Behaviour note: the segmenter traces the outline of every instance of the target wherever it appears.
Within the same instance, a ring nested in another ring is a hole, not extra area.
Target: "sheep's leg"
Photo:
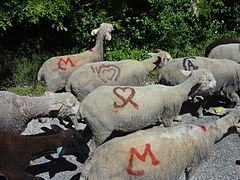
[[[51,79],[50,77],[49,81],[47,77],[46,83],[46,87],[45,92],[51,92],[49,93],[54,92],[56,92],[58,89],[59,88],[62,86],[64,86],[65,82],[58,78],[54,79]]]
[[[73,124],[75,129],[77,130],[81,130],[82,129],[79,123],[78,124],[78,120],[76,116],[69,116],[69,117],[71,120]]]
[[[83,138],[86,143],[92,138],[93,134],[90,128],[88,127],[90,126],[86,126],[82,132],[81,133],[81,134]]]
[[[173,119],[171,118],[163,118],[165,119],[161,119],[162,123],[163,123],[164,127],[171,127],[173,123]]]
[[[111,133],[112,132],[108,131],[102,129],[100,130],[96,133],[93,132],[93,140],[95,143],[95,145],[96,147],[102,144],[111,134]]]
[[[237,102],[238,104],[240,100],[238,94],[234,91],[230,93],[228,93],[228,97],[231,101],[230,107],[232,108],[236,106]]]
[[[187,167],[185,170],[185,174],[186,180],[192,180],[193,178],[193,176],[196,171],[198,167],[199,166],[190,166],[192,167]]]
[[[57,86],[53,85],[51,84],[53,83],[47,83],[46,86],[45,92],[51,92],[49,93],[54,92],[56,92],[58,88]]]
[[[47,123],[53,120],[55,118],[51,118],[45,117],[44,118],[40,118],[36,119],[39,121],[37,122],[43,123]]]
[[[197,117],[201,118],[202,116],[203,118],[203,111],[205,106],[210,99],[211,97],[206,98],[205,96],[204,100],[200,105],[197,111]]]
[[[174,120],[175,121],[179,122],[182,121],[183,121],[181,115],[179,115],[175,117]]]

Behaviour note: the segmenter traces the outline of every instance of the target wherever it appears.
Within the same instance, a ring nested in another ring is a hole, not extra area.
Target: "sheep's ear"
[[[63,105],[62,103],[58,103],[53,105],[49,108],[49,111],[57,111],[61,109]]]
[[[98,33],[99,29],[98,27],[97,29],[95,29],[91,31],[91,35],[96,35]]]
[[[181,70],[182,74],[188,77],[190,76],[191,72],[192,71]]]

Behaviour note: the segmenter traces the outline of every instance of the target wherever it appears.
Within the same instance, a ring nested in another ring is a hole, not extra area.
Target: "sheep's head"
[[[157,60],[153,63],[156,65],[156,67],[160,67],[160,68],[166,65],[171,61],[173,60],[171,56],[168,52],[160,50],[161,49],[157,49],[157,52],[155,49],[155,53],[154,53],[150,56],[153,56],[151,57]]]
[[[115,28],[113,28],[113,24],[107,23],[102,23],[99,28],[95,29],[91,31],[91,35],[95,35],[99,33],[102,33],[104,37],[104,40],[111,40],[111,33],[110,35],[111,31]]]
[[[73,94],[69,93],[54,93],[50,95],[47,96],[52,97],[52,101],[51,105],[49,109],[50,113],[52,113],[54,117],[55,116],[62,118],[64,118],[68,116],[73,116],[78,115],[79,108],[80,106],[80,102],[75,98]]]
[[[235,128],[236,127],[238,132],[240,133],[240,122],[239,122],[235,124]]]
[[[209,94],[216,86],[216,81],[212,73],[208,71],[205,69],[196,69],[198,70],[189,71],[185,71],[181,70],[182,73],[186,76],[190,76],[197,84],[198,88],[198,92],[204,93],[208,92]]]
[[[78,154],[83,157],[87,158],[88,155],[90,151],[89,146],[88,148],[87,144],[82,137],[81,132],[77,131],[78,130],[74,130],[70,129],[72,130],[61,131],[60,133],[63,138],[63,148],[60,153],[59,156],[73,154]]]

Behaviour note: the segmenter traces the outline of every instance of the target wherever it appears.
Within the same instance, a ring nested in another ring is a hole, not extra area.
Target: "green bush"
[[[233,38],[239,38],[240,28],[240,5],[237,1],[221,0],[199,0],[198,11],[199,9],[199,17],[193,17],[191,11],[191,0],[163,0],[159,1],[153,0],[124,0],[120,1],[108,0],[95,0],[91,1],[85,0],[51,0],[45,1],[30,0],[26,1],[14,0],[2,0],[0,3],[0,47],[2,51],[0,53],[1,62],[0,67],[0,83],[4,84],[8,83],[17,84],[35,84],[38,70],[47,59],[53,56],[79,53],[94,46],[95,42],[95,38],[90,35],[91,30],[98,27],[101,22],[111,22],[116,25],[115,29],[112,33],[112,40],[104,44],[105,48],[104,59],[109,60],[135,59],[140,60],[147,58],[147,52],[157,48],[170,52],[173,58],[196,55],[203,56],[205,49],[209,43],[216,39],[224,37]]]
[[[22,86],[7,88],[6,91],[12,92],[18,95],[25,96],[40,96],[44,94],[45,88],[44,86],[40,85],[34,85],[30,86]]]

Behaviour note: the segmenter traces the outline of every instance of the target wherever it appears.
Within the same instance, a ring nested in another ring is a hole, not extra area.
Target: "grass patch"
[[[28,85],[30,86],[15,87],[7,88],[6,91],[12,92],[18,95],[25,96],[40,96],[44,94],[45,90],[45,86],[41,85]]]

